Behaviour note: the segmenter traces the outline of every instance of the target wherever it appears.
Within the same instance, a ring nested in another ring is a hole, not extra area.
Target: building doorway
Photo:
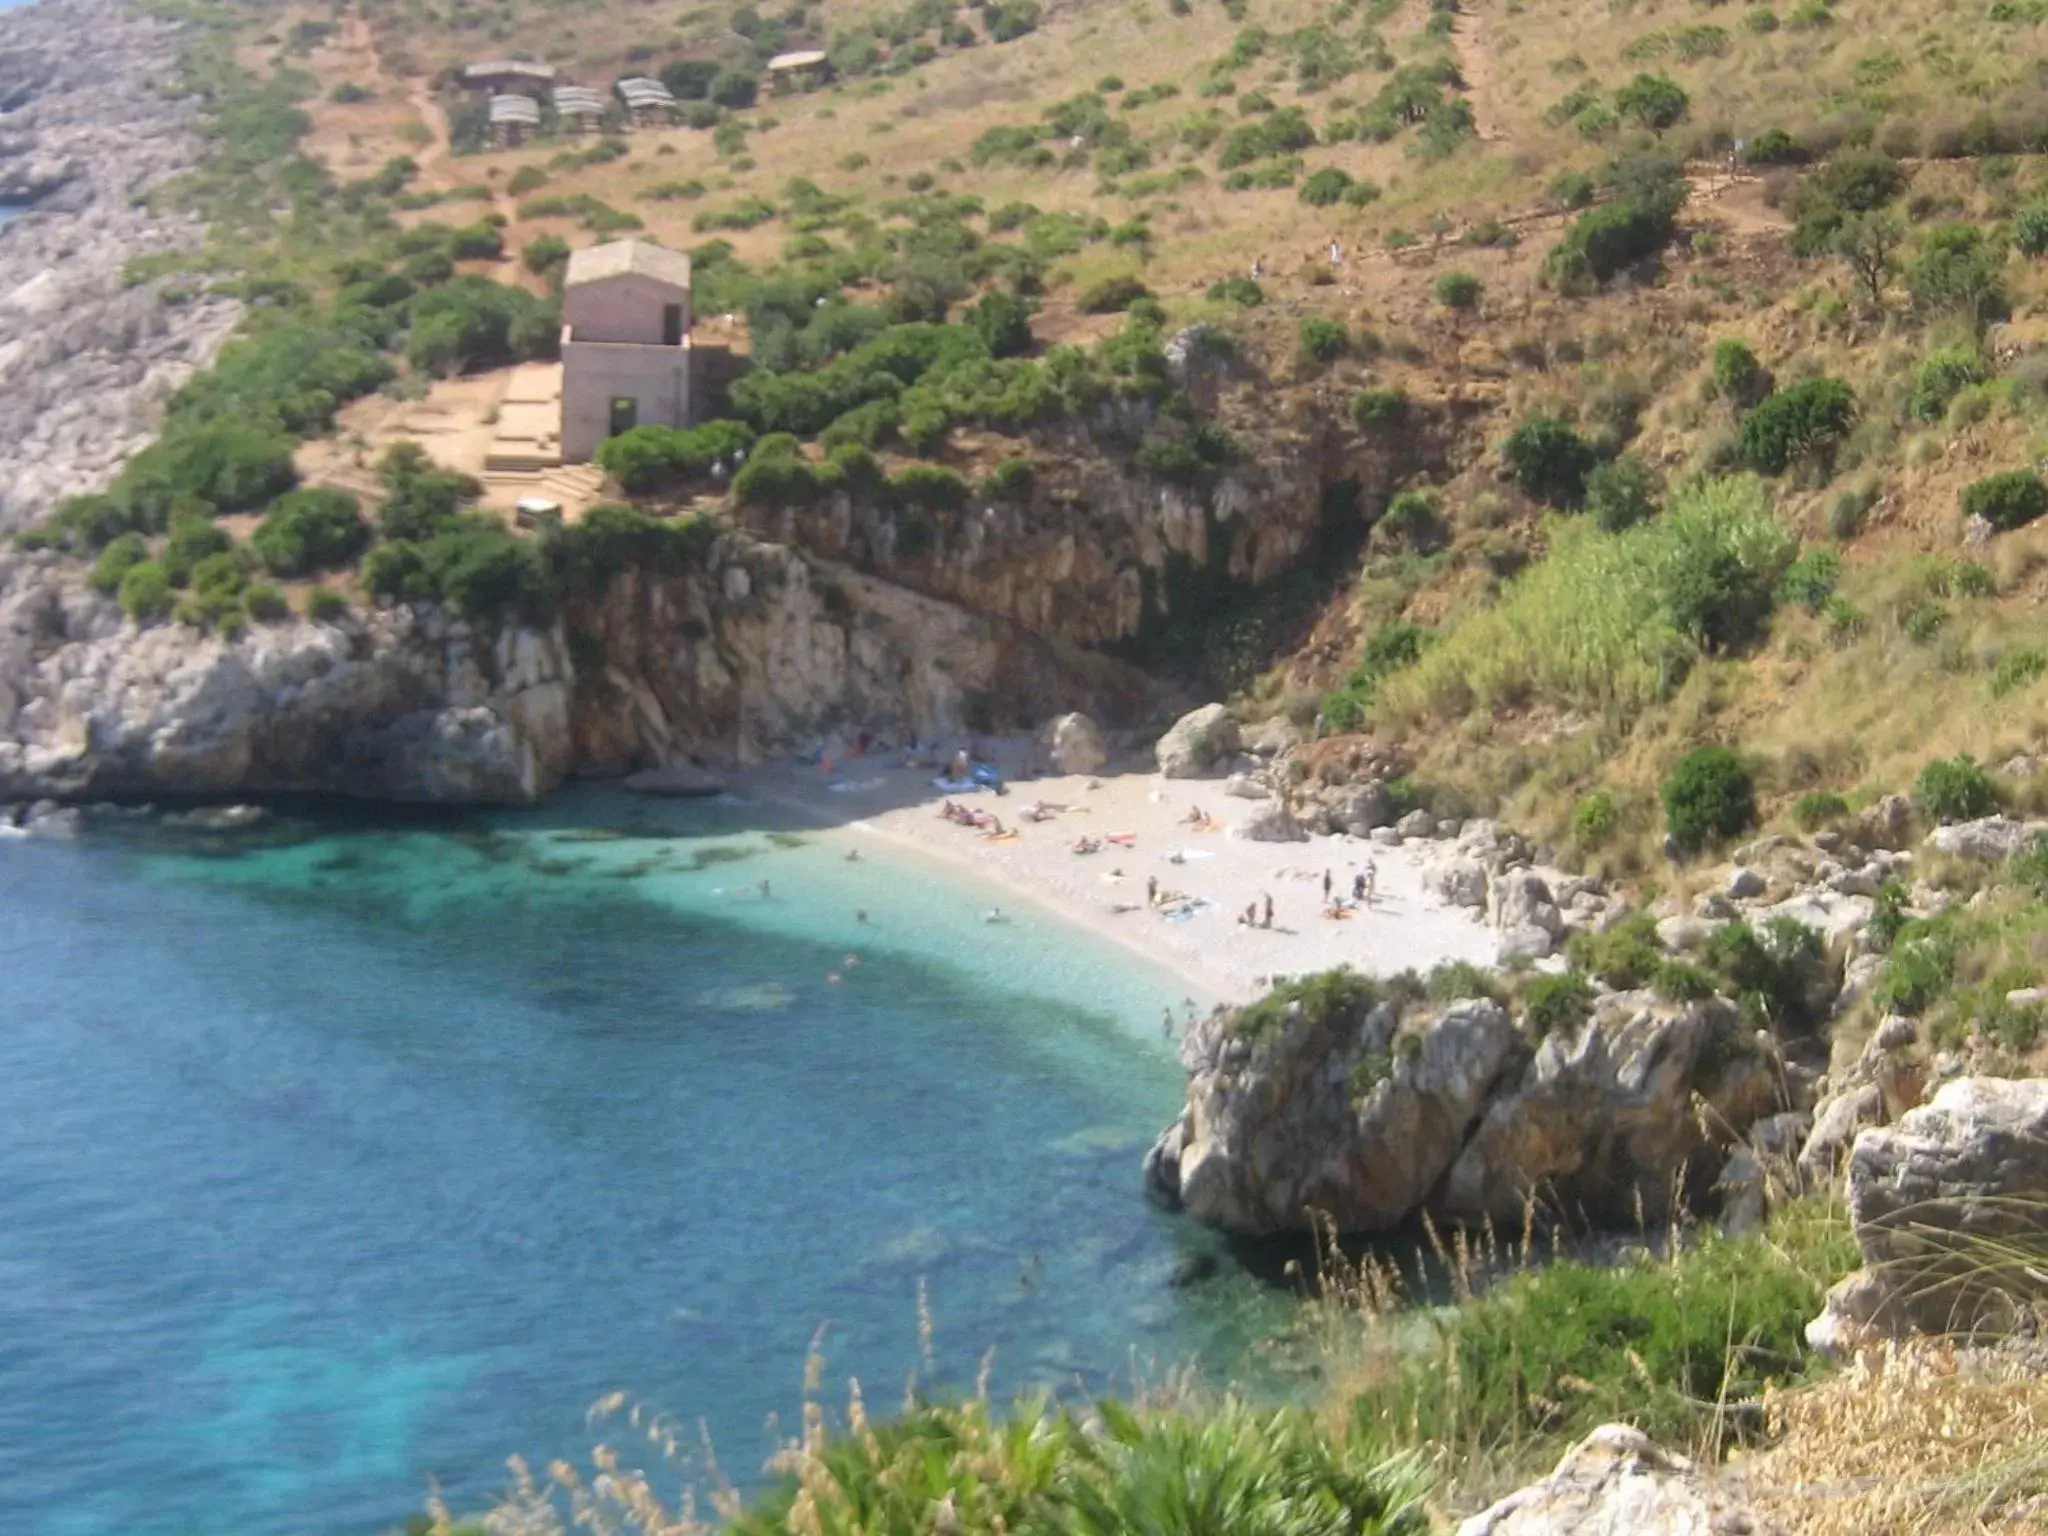
[[[680,346],[683,338],[683,306],[679,304],[666,304],[663,309],[663,344],[667,346]]]
[[[608,436],[618,436],[633,429],[637,424],[638,400],[634,397],[613,397],[610,403]]]

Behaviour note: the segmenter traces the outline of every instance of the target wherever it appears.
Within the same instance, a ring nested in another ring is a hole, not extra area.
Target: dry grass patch
[[[1795,1536],[1973,1536],[1979,1532],[2036,1531],[2048,1525],[2048,1370],[2034,1345],[1986,1351],[1925,1344],[1870,1355],[1812,1386],[1769,1394],[1766,1405],[1780,1444],[1745,1467],[1756,1503]]]

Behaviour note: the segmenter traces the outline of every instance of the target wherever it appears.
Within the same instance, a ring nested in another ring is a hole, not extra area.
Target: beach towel
[[[949,780],[943,777],[934,777],[931,781],[933,787],[949,794],[963,794],[980,792],[985,786],[971,780]]]
[[[988,840],[994,843],[1008,843],[1020,841],[1020,833],[1011,831],[989,837]]]
[[[1189,848],[1181,848],[1166,856],[1170,860],[1183,862],[1193,860],[1201,860],[1212,859],[1216,856],[1214,851]]]
[[[1112,833],[1106,836],[1106,841],[1126,847],[1134,846],[1137,839],[1137,834],[1132,832]]]

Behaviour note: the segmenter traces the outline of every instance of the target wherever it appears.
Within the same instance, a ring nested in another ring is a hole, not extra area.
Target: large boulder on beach
[[[1808,1340],[1815,1348],[1836,1352],[1875,1339],[1916,1333],[2008,1332],[2029,1313],[2023,1298],[2040,1294],[2042,1211],[2048,1208],[2048,1079],[1963,1078],[1945,1085],[1931,1100],[1889,1126],[1863,1130],[1850,1154],[1847,1181],[1850,1220],[1865,1267],[1830,1290],[1823,1314],[1807,1327]]]
[[[1246,840],[1265,842],[1297,842],[1306,840],[1307,834],[1278,799],[1254,803],[1243,820],[1231,828],[1231,836]]]
[[[1458,1536],[1759,1536],[1768,1529],[1726,1484],[1710,1479],[1692,1461],[1661,1449],[1634,1427],[1612,1424],[1598,1428],[1568,1452],[1549,1476],[1510,1495],[1459,1525]]]
[[[1184,715],[1157,741],[1156,754],[1159,772],[1167,778],[1191,778],[1205,775],[1237,753],[1240,741],[1238,727],[1223,704],[1212,703]]]
[[[1109,761],[1108,749],[1099,726],[1086,713],[1070,712],[1051,719],[1040,731],[1036,743],[1038,754],[1056,773],[1067,775],[1087,775],[1099,772]]]

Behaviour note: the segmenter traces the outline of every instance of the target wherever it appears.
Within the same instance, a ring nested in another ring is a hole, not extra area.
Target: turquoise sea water
[[[826,1325],[828,1402],[857,1374],[871,1403],[894,1403],[919,1360],[917,1286],[928,1288],[939,1387],[966,1391],[991,1346],[998,1393],[1037,1383],[1086,1394],[1192,1359],[1233,1370],[1277,1305],[1231,1268],[1196,1286],[1171,1281],[1210,1240],[1141,1201],[1138,1158],[1179,1101],[1179,1076],[1156,1032],[1167,985],[1087,935],[1021,914],[1000,927],[980,922],[985,894],[806,834],[766,834],[745,811],[586,795],[538,812],[467,821],[337,826],[251,848],[148,826],[73,843],[0,843],[0,1377],[0,1531],[53,1536],[356,1536],[417,1510],[431,1479],[466,1506],[503,1484],[503,1457],[572,1455],[589,1445],[585,1409],[614,1390],[709,1428],[727,1472],[748,1479],[770,1443],[769,1416],[795,1423],[806,1345]]]

